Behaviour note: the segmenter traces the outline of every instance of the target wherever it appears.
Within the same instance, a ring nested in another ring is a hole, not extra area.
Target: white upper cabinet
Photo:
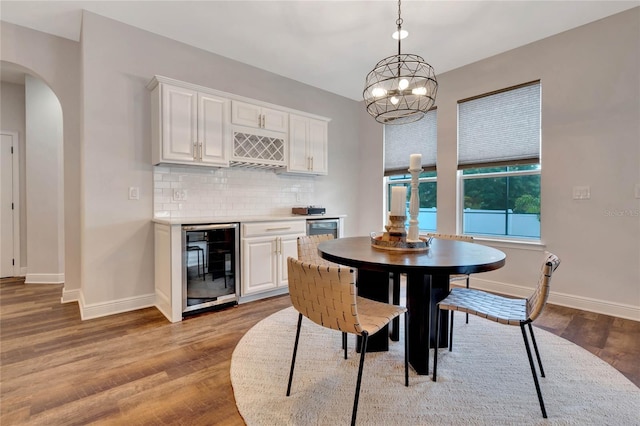
[[[289,162],[287,172],[321,175],[326,175],[328,171],[328,122],[323,120],[290,114],[289,142]]]
[[[229,100],[205,94],[198,94],[198,138],[200,146],[199,159],[201,163],[209,165],[218,165],[229,166],[229,148],[231,135],[228,123]]]
[[[326,175],[328,171],[328,123],[330,119],[308,113],[274,105],[205,87],[156,75],[147,86],[151,91],[152,129],[152,164],[173,164],[215,167],[249,167],[275,170],[279,173]]]
[[[152,91],[152,157],[153,164],[177,164],[224,167],[229,167],[229,150],[231,142],[231,129],[229,123],[230,100],[224,98],[173,85],[160,83]]]
[[[239,101],[232,101],[232,123],[238,125],[285,133],[288,131],[288,113],[281,111]]]

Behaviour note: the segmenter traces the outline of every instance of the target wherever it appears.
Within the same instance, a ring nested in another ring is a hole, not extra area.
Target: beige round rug
[[[453,352],[439,351],[438,382],[432,382],[430,376],[418,376],[411,369],[409,388],[403,386],[403,342],[391,342],[390,352],[366,354],[357,423],[365,425],[640,425],[640,389],[607,363],[574,344],[543,330],[535,330],[546,375],[540,383],[549,419],[542,417],[519,327],[506,326],[472,317],[467,325],[460,315],[455,323]],[[287,308],[268,317],[249,330],[236,347],[231,361],[231,379],[238,409],[248,425],[336,425],[350,423],[359,355],[355,351],[355,337],[349,337],[349,360],[343,360],[340,333],[320,327],[305,318],[303,322],[291,395],[285,396],[297,321],[297,310]]]

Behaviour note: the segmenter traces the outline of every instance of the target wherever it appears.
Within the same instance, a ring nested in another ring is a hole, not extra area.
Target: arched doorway
[[[2,88],[0,92],[2,132],[15,135],[14,148],[17,159],[14,163],[18,170],[11,171],[19,183],[13,187],[14,210],[17,216],[11,230],[15,249],[8,253],[3,250],[2,257],[11,256],[14,263],[14,275],[26,275],[26,283],[64,283],[64,186],[63,163],[63,121],[60,101],[48,84],[29,70],[19,65],[0,61],[0,77]],[[3,193],[8,186],[3,185]],[[3,235],[7,232],[4,228]]]

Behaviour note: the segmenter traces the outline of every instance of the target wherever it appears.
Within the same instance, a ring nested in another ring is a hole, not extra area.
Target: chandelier
[[[409,34],[401,29],[403,21],[401,17],[400,0],[398,0],[398,8],[397,31],[393,34],[393,38],[398,40],[398,53],[381,60],[367,76],[363,95],[368,113],[377,121],[384,124],[404,124],[420,120],[434,104],[438,85],[433,67],[427,63],[418,55],[401,53],[401,40]]]

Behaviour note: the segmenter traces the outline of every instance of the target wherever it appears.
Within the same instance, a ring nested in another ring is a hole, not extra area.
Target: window
[[[419,207],[418,221],[419,231],[436,231],[436,220],[437,212],[436,208],[437,194],[437,190],[436,171],[432,172],[424,172],[420,174],[418,190],[420,200]],[[407,219],[407,227],[409,218],[409,206],[411,187],[411,174],[405,174],[403,175],[395,175],[387,177],[387,200],[391,199],[391,186],[407,186],[407,191],[406,211]],[[386,211],[390,210],[389,200]]]
[[[468,234],[540,239],[540,82],[534,82],[479,97],[460,101],[458,107],[458,165],[462,198],[460,203],[463,233]]]
[[[402,125],[384,125],[385,164],[385,181],[387,196],[386,212],[390,209],[391,186],[407,186],[407,225],[409,218],[409,204],[411,189],[411,176],[408,172],[410,155],[417,153],[422,154],[422,166],[425,171],[420,174],[418,191],[420,198],[418,222],[420,231],[436,231],[436,207],[437,183],[436,178],[437,114],[436,109],[431,109],[420,121]]]

